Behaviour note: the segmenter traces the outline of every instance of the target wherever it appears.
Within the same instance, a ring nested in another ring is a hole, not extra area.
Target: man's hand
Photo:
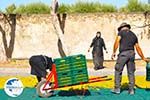
[[[111,57],[111,58],[113,61],[116,55],[114,52]]]
[[[117,36],[115,40],[115,42],[113,48],[113,53],[111,57],[112,60],[115,58],[117,49],[119,45],[121,38],[121,36]]]
[[[149,61],[150,63],[150,60],[146,59],[147,58],[143,58],[141,59],[148,63]]]
[[[143,60],[146,62],[149,62],[148,59],[145,58],[141,48],[137,42],[135,45],[136,50],[138,54],[142,59]]]

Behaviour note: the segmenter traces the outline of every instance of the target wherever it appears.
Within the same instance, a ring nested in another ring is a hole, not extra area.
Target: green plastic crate
[[[79,84],[84,82],[88,82],[88,78],[87,77],[83,77],[81,78],[74,78],[72,81],[73,84]]]
[[[73,73],[73,81],[72,79],[73,83],[74,84],[78,84],[84,82],[88,82],[88,75],[87,68],[83,68],[81,69],[77,70],[79,69],[73,70],[72,75]]]
[[[80,61],[72,61],[72,64],[82,64],[87,62],[83,60],[82,60]]]
[[[64,86],[73,85],[72,80],[68,81],[58,81],[58,86],[60,87]]]
[[[67,57],[54,59],[54,63],[56,64],[56,70],[58,79],[58,83],[59,87],[61,87],[71,85],[78,84],[84,82],[88,82],[88,74],[87,70],[86,59],[84,55],[75,55],[73,56],[69,56]]]
[[[56,70],[57,72],[62,71],[71,70],[70,66],[71,68],[71,65],[67,64],[62,66],[60,65],[56,65]]]
[[[87,71],[87,69],[85,68],[80,69],[78,70],[79,69],[72,70],[72,75],[77,75],[84,74],[88,74]]]
[[[71,68],[74,69],[81,69],[86,68],[87,70],[86,64],[75,64],[77,65],[73,64]]]
[[[80,74],[73,76],[73,79],[83,78],[81,77],[86,78],[84,77],[88,78],[88,74],[86,73],[82,73],[84,74]]]
[[[59,65],[63,65],[71,63],[71,61],[70,57],[63,57],[65,58],[60,58],[54,59],[54,63],[57,65],[55,66]]]
[[[71,79],[68,77],[65,79],[60,79],[57,81],[63,83],[68,82],[72,82],[72,76]]]
[[[72,62],[76,62],[85,61],[86,60],[84,55],[76,55],[71,57]]]
[[[85,83],[86,82],[88,81],[88,75],[86,71],[85,73],[81,73],[81,74],[74,75],[72,79],[74,80],[72,81],[77,81],[83,79]]]
[[[83,69],[88,70],[86,68],[82,67],[72,67],[71,69],[72,71],[77,70],[81,70]]]
[[[61,81],[72,80],[72,77],[70,76],[66,76],[68,77],[59,77],[58,81]]]
[[[69,67],[73,64],[67,64],[57,65],[56,63],[56,68]]]
[[[58,80],[58,83],[61,84],[65,83],[70,82],[71,85],[72,81],[73,80],[62,80],[64,81]]]
[[[58,78],[58,84],[60,88],[60,86],[73,85],[72,81],[72,77],[66,76],[68,77],[64,77]]]
[[[57,76],[58,78],[62,77],[66,77],[70,76],[71,77],[72,76],[72,72],[70,71],[63,71],[61,72],[57,72]]]
[[[72,71],[73,77],[72,79],[73,83],[74,84],[78,84],[84,82],[88,82],[88,73],[86,68],[83,68],[79,70],[74,70]]]

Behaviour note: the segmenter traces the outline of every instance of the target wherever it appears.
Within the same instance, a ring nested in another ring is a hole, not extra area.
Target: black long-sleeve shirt
[[[95,37],[92,42],[90,46],[90,47],[94,47],[93,48],[92,54],[96,54],[100,56],[103,56],[103,48],[106,50],[105,42],[104,42],[103,38],[99,37]]]

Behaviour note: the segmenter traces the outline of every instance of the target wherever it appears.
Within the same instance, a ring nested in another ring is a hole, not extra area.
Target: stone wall
[[[64,38],[67,49],[67,54],[70,55],[81,54],[85,54],[89,60],[90,58],[91,60],[91,51],[89,54],[87,51],[93,38],[95,37],[95,33],[98,31],[102,31],[102,36],[104,39],[109,53],[105,55],[105,59],[110,59],[110,57],[112,53],[113,44],[117,33],[117,28],[122,22],[126,22],[131,24],[132,28],[132,31],[136,33],[137,37],[139,38],[139,42],[143,50],[146,57],[150,57],[150,43],[148,26],[143,28],[137,26],[142,26],[148,23],[150,19],[150,17],[145,17],[145,15],[141,13],[136,14],[132,13],[128,14],[120,13],[94,13],[89,14],[68,14],[65,23],[65,27],[64,32],[65,30]],[[51,17],[50,15],[17,15],[16,24],[15,37],[15,41],[14,48],[12,56],[14,58],[28,58],[33,55],[40,54],[51,56],[55,58],[60,57],[57,44],[58,39],[53,27]],[[2,20],[0,20],[0,24],[4,29],[7,34],[10,30],[7,23],[6,23]],[[2,37],[1,35],[0,42],[1,48],[3,48],[3,44]],[[8,41],[9,39],[9,35],[8,33],[7,36]]]

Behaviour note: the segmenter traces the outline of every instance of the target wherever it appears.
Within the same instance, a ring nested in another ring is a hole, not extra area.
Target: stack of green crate
[[[56,63],[56,69],[58,81],[58,85],[59,87],[67,85],[72,85],[72,73],[70,68],[71,66],[71,62],[70,57],[63,57],[65,58],[60,58],[54,59],[55,65]]]
[[[58,81],[58,85],[59,87],[71,85],[78,84],[84,82],[88,82],[88,74],[87,70],[86,59],[84,55],[77,55],[73,56],[69,56],[67,57],[54,59],[54,61],[56,65],[56,69]]]
[[[77,56],[73,56],[71,57],[72,65],[71,69],[72,71],[72,77],[73,75],[72,80],[73,84],[78,84],[84,82],[88,82],[88,74],[87,70],[86,59],[84,55],[75,55]]]

